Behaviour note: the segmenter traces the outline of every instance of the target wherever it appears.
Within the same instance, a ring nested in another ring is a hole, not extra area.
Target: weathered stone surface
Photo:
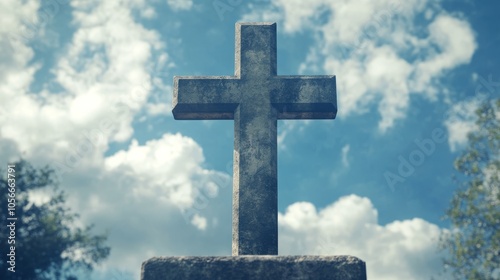
[[[173,115],[175,119],[234,119],[234,132],[233,207],[233,232],[232,255],[278,255],[277,196],[277,119],[334,119],[337,113],[335,76],[277,76],[276,23],[236,23],[235,76],[191,77],[174,77]]]
[[[234,119],[235,142],[234,147],[233,202],[233,228],[232,257],[171,257],[153,258],[143,263],[141,280],[161,279],[311,279],[366,280],[365,263],[357,258],[348,256],[275,256],[278,252],[277,199],[277,119],[334,119],[337,113],[335,76],[277,76],[276,31],[276,23],[238,23],[236,29],[235,76],[193,77],[174,77],[174,87],[173,114],[175,119]]]
[[[153,258],[143,263],[141,277],[142,280],[154,280],[179,279],[194,280],[209,279],[213,280],[218,279],[229,279],[233,280],[244,279],[274,280],[285,279],[289,280],[300,279],[320,279],[343,280],[366,280],[366,274],[365,263],[357,258],[349,256],[235,256],[231,257],[169,257]]]

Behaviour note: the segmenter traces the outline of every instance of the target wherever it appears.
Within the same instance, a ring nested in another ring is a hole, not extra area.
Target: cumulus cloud
[[[369,199],[353,195],[343,197],[319,211],[310,202],[298,202],[289,206],[284,213],[279,213],[279,255],[293,254],[342,255],[352,255],[360,258],[367,263],[367,272],[369,279],[389,280],[394,279],[429,279],[441,272],[440,255],[436,253],[439,236],[442,231],[439,227],[424,220],[416,218],[410,220],[396,221],[383,225],[378,224],[378,213]]]
[[[475,123],[477,119],[475,111],[479,108],[481,101],[479,98],[467,99],[469,100],[462,101],[452,106],[447,114],[447,118],[444,123],[448,131],[448,143],[451,151],[455,151],[460,148],[466,145],[468,140],[467,135],[472,132],[476,131],[478,128]]]
[[[116,2],[85,1],[71,1],[66,9],[60,8],[58,12],[72,13],[74,32],[50,67],[50,79],[43,80],[40,90],[35,92],[31,89],[36,71],[42,67],[41,63],[31,63],[36,51],[30,45],[37,37],[32,34],[24,36],[23,30],[31,28],[30,32],[44,32],[45,25],[27,26],[38,21],[39,1],[9,1],[0,3],[0,44],[2,51],[0,58],[0,158],[15,161],[20,155],[37,165],[48,164],[55,169],[72,210],[81,214],[83,224],[96,223],[96,231],[109,231],[109,243],[113,249],[110,258],[100,268],[115,267],[138,272],[142,261],[156,255],[181,253],[185,248],[176,244],[193,244],[199,248],[215,251],[222,246],[216,242],[206,247],[191,239],[203,231],[217,226],[210,209],[206,210],[208,200],[221,202],[215,198],[229,182],[229,175],[200,167],[204,164],[202,149],[192,139],[179,135],[165,134],[159,138],[142,144],[133,138],[127,149],[114,153],[110,152],[110,145],[129,142],[134,132],[132,122],[142,114],[157,115],[169,110],[164,103],[169,103],[169,98],[154,97],[154,90],[169,88],[162,81],[172,64],[158,33],[146,28],[136,21],[134,15],[150,8],[143,0]],[[187,234],[181,243],[170,232],[174,228]],[[33,194],[34,203],[43,200],[44,194]],[[145,18],[155,15],[149,11],[142,14]],[[147,247],[142,241],[148,240]]]
[[[181,209],[185,209],[193,206],[196,197],[202,192],[211,196],[216,196],[219,184],[210,181],[211,175],[223,176],[223,174],[201,168],[200,166],[204,161],[202,150],[200,146],[190,138],[177,134],[165,134],[161,139],[148,141],[143,145],[139,145],[135,139],[127,150],[123,150],[105,159],[105,165],[108,172],[119,169],[126,173],[126,177],[134,178],[134,188],[128,191],[133,195],[151,199],[158,199],[173,204]]]
[[[201,232],[209,229],[213,231],[218,226],[214,221],[214,209],[207,206],[220,202],[215,198],[223,191],[230,191],[230,177],[224,173],[202,168],[204,157],[201,147],[190,138],[177,134],[164,134],[160,139],[148,141],[142,145],[134,139],[129,147],[105,158],[100,174],[101,178],[91,190],[74,186],[72,204],[85,211],[85,218],[98,224],[102,227],[111,224],[110,243],[116,252],[106,264],[128,270],[139,271],[141,262],[152,256],[181,254],[183,245],[202,242]],[[172,234],[173,229],[184,234]],[[127,231],[125,238],[120,231]],[[135,251],[134,256],[123,257],[130,254]],[[213,246],[207,246],[209,251]],[[114,186],[109,188],[108,183]],[[194,243],[193,238],[198,238]],[[143,240],[148,240],[146,245]]]
[[[450,15],[438,5],[430,1],[412,1],[398,2],[389,0],[369,1],[340,1],[318,0],[308,2],[277,0],[242,17],[246,20],[258,21],[263,19],[281,22],[285,33],[309,32],[315,39],[304,62],[300,67],[301,71],[328,73],[337,74],[338,99],[340,116],[365,113],[374,105],[378,107],[380,118],[377,129],[382,133],[393,127],[396,121],[405,118],[412,95],[419,95],[434,101],[440,92],[439,80],[445,73],[460,65],[468,63],[477,47],[474,31],[466,20],[458,16]]]
[[[164,46],[157,32],[146,29],[132,19],[132,9],[144,7],[140,2],[116,3],[72,1],[74,23],[77,28],[65,53],[61,54],[52,70],[55,79],[48,81],[40,92],[33,93],[28,90],[33,80],[34,73],[39,66],[29,64],[30,60],[33,56],[33,50],[27,46],[28,42],[21,40],[11,41],[17,51],[12,51],[12,56],[19,56],[17,60],[4,62],[1,67],[8,67],[9,75],[2,76],[6,80],[0,84],[1,90],[0,102],[3,106],[3,113],[0,119],[1,134],[4,139],[15,139],[19,150],[28,154],[46,153],[47,158],[52,159],[53,155],[68,154],[67,150],[74,148],[87,137],[86,132],[99,131],[100,145],[94,145],[93,153],[101,154],[107,149],[110,142],[120,142],[129,139],[133,132],[131,121],[149,101],[154,76],[151,72],[152,66],[152,59],[164,65],[168,65],[168,57],[164,51]],[[31,9],[32,14],[28,16],[21,12],[17,21],[12,20],[12,25],[23,23],[23,15],[29,18],[36,14],[36,6],[25,4],[26,9]],[[2,12],[18,9],[2,9]],[[162,68],[159,64],[154,69]]]
[[[474,96],[465,98],[457,102],[453,103],[446,113],[444,123],[448,131],[449,138],[448,139],[449,146],[451,151],[456,151],[466,145],[468,140],[467,135],[480,129],[476,124],[477,119],[476,110],[485,102],[491,102],[491,100],[495,100],[495,94],[500,87],[500,83],[493,79],[492,74],[485,77],[473,72],[472,79],[476,84]],[[500,114],[498,114],[496,119],[500,119]]]
[[[21,117],[20,121],[15,118],[23,116],[25,109],[28,118],[37,114],[38,109],[34,101],[23,94],[26,90],[33,80],[33,75],[40,66],[36,64],[28,65],[28,63],[34,56],[33,50],[26,45],[36,36],[38,18],[36,13],[39,8],[39,1],[26,1],[22,2],[14,1],[5,1],[0,4],[0,18],[2,18],[2,23],[0,26],[0,46],[2,50],[0,57],[0,134],[3,139],[7,138],[12,141],[17,137],[24,136],[16,130],[16,126],[22,124],[36,130],[36,125],[25,123]],[[25,137],[18,140],[25,141],[30,141]],[[9,145],[17,146],[17,143],[9,143]]]

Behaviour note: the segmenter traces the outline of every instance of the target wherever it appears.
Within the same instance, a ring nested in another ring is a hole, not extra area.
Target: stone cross
[[[173,115],[175,119],[189,119],[196,120],[207,119],[234,119],[233,205],[232,238],[232,255],[278,255],[277,192],[277,119],[334,119],[337,111],[336,96],[336,83],[335,76],[277,76],[277,47],[275,23],[236,23],[235,55],[235,76],[192,76],[174,77]]]

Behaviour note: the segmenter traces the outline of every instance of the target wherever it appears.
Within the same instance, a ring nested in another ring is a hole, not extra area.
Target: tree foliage
[[[15,252],[15,273],[8,271],[9,264],[5,256],[10,253],[10,245],[7,241],[10,232],[6,225],[2,225],[0,232],[1,249],[0,268],[0,279],[78,279],[75,274],[77,270],[90,272],[95,264],[109,256],[110,248],[105,245],[107,237],[103,235],[92,235],[92,225],[82,228],[76,225],[78,215],[71,212],[66,206],[66,196],[58,187],[55,177],[54,171],[48,168],[34,169],[27,161],[22,160],[15,164],[15,197],[16,201],[15,212],[16,219]],[[1,221],[6,222],[9,214],[7,201],[8,197],[7,178],[7,171],[0,168],[0,198],[2,202],[0,212]],[[52,195],[48,201],[40,203],[34,203],[30,197],[36,191],[51,191]]]
[[[476,124],[478,128],[468,135],[468,146],[455,163],[456,170],[460,173],[459,188],[454,195],[445,217],[450,220],[453,226],[452,231],[443,235],[441,241],[442,248],[447,250],[449,257],[445,259],[445,264],[451,271],[456,279],[500,279],[500,148],[500,99],[495,102],[487,101],[476,111],[477,119]]]

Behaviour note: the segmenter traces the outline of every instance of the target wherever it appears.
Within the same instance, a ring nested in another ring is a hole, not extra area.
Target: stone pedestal
[[[355,257],[349,256],[287,256],[265,255],[246,255],[244,256],[214,256],[204,257],[196,256],[174,257],[154,257],[144,262],[142,266],[141,280],[191,279],[195,280],[206,279],[229,279],[233,280],[242,279],[276,280],[281,279],[291,280],[296,279],[320,279],[343,280],[367,280],[365,262]]]

